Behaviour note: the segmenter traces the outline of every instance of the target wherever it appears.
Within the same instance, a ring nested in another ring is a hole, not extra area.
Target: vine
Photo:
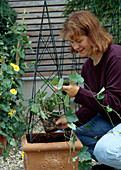
[[[63,15],[64,17],[68,17],[72,12],[78,11],[84,9],[85,9],[95,14],[95,15],[99,20],[103,27],[105,27],[106,30],[114,36],[114,42],[118,44],[121,44],[121,39],[120,35],[121,27],[121,18],[120,20],[121,7],[120,0],[107,0],[109,1],[101,0],[70,0],[66,0],[66,4],[64,8]]]

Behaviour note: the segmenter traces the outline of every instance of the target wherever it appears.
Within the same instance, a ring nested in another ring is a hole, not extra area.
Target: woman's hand
[[[70,98],[75,97],[80,87],[75,84],[70,82],[71,83],[67,86],[63,86],[62,91],[63,91],[67,92]],[[54,88],[57,92],[57,86],[54,86]]]
[[[59,129],[64,129],[68,128],[67,123],[68,123],[65,117],[61,118],[59,118],[56,122],[56,124],[61,128]]]

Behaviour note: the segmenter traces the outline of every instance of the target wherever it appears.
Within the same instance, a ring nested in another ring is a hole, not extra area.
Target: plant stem
[[[5,62],[5,59],[3,57],[2,59],[2,64],[6,63]],[[3,68],[1,66],[1,74],[3,72]]]
[[[93,96],[94,98],[97,102],[103,109],[107,114],[110,120],[113,127],[114,127],[113,121],[112,120],[108,112],[105,108],[107,106],[102,105],[97,99],[89,87],[85,82],[84,85],[86,85],[86,86],[89,90]]]

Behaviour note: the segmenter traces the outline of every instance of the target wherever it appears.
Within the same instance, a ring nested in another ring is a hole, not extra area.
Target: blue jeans
[[[89,151],[93,159],[94,159],[103,164],[119,169],[121,169],[121,134],[118,132],[121,132],[121,124],[115,126],[117,127],[113,128],[113,125],[108,122],[102,115],[98,113],[95,117],[92,118],[89,122],[82,126],[78,128],[74,131],[78,138],[79,138],[83,145],[88,147],[88,151]]]

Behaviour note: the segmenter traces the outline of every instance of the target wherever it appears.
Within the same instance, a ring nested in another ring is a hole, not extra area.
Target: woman
[[[83,88],[71,83],[69,86],[63,86],[63,90],[69,94],[70,98],[75,96],[75,102],[81,104],[82,106],[76,113],[79,121],[75,123],[79,128],[75,132],[79,139],[80,139],[84,146],[88,146],[88,150],[94,159],[98,160],[101,164],[94,167],[91,169],[115,169],[113,168],[121,169],[121,134],[118,132],[121,132],[121,121],[120,117],[121,113],[121,46],[112,43],[112,36],[105,31],[101,26],[97,18],[91,13],[87,11],[83,10],[78,12],[73,13],[68,19],[64,25],[64,27],[61,31],[62,38],[71,42],[72,49],[79,52],[81,57],[89,57],[83,65],[81,75],[84,79],[86,86]],[[112,111],[107,114],[104,110],[103,107],[98,104],[93,95],[97,96],[99,92],[104,86],[105,90],[103,93],[104,98],[100,102],[105,106],[109,105],[113,109],[120,115],[118,115]],[[56,123],[63,129],[67,128],[67,121],[65,117],[60,119]],[[88,125],[91,125],[89,131],[87,128]],[[57,90],[57,86],[53,88]],[[90,88],[92,92],[88,89]]]

